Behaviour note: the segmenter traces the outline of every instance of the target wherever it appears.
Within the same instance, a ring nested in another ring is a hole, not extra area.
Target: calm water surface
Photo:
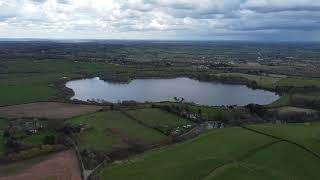
[[[66,86],[74,91],[75,95],[71,98],[85,101],[89,99],[103,99],[110,102],[116,102],[126,100],[134,100],[139,102],[143,102],[147,101],[151,102],[168,101],[172,101],[174,97],[184,98],[188,101],[197,103],[203,105],[215,106],[216,105],[246,105],[250,103],[254,103],[263,105],[268,104],[278,99],[280,97],[273,92],[262,90],[254,90],[243,85],[232,85],[219,83],[203,82],[187,78],[161,79],[136,79],[127,84],[116,83],[104,81],[97,78],[76,80],[67,82]]]

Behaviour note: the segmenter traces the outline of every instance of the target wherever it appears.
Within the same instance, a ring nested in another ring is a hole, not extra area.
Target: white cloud
[[[194,0],[77,0],[0,0],[0,37],[39,37],[44,38],[48,37],[69,38],[168,38],[188,39],[199,38],[225,38],[229,36],[233,38],[250,38],[264,35],[264,33],[269,36],[271,32],[280,37],[286,34],[300,33],[313,38],[320,38],[320,37],[312,37],[311,34],[319,34],[320,5],[320,1],[314,0]]]

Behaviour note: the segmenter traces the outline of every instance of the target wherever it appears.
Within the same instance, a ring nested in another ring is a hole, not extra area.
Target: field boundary
[[[204,177],[200,179],[205,180],[213,175],[216,171],[225,167],[236,163],[242,161],[247,158],[257,153],[262,150],[272,146],[275,144],[282,142],[284,141],[275,139],[275,141],[270,142],[257,147],[250,150],[245,153],[237,158],[230,160],[216,167],[212,170],[211,169],[210,173]]]
[[[132,120],[143,126],[148,128],[153,129],[161,133],[162,135],[163,133],[166,137],[167,135],[162,132],[162,131],[149,125],[145,123],[144,123],[127,112],[123,110],[120,109],[119,111],[127,117]]]
[[[263,135],[277,139],[288,143],[296,146],[302,149],[311,154],[319,160],[320,160],[320,155],[312,150],[306,147],[305,146],[290,140],[283,138],[270,134],[257,130],[244,126],[239,126],[241,127],[242,127],[242,128],[255,133]]]

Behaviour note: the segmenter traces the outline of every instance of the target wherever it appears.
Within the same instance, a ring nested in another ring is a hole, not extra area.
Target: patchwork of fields
[[[150,145],[159,143],[168,140],[166,136],[155,130],[144,126],[129,118],[122,113],[118,111],[110,111],[106,112],[97,113],[89,115],[77,117],[69,120],[72,124],[85,124],[87,128],[80,133],[80,148],[85,149],[91,149],[99,151],[108,152],[114,151],[118,149],[127,148],[130,144],[135,143],[146,145]]]
[[[163,133],[165,134],[169,134],[171,130],[176,128],[179,130],[184,131],[183,126],[194,126],[194,123],[190,121],[172,114],[163,111],[163,110],[152,108],[146,108],[144,109],[128,111],[128,115],[129,114],[139,121],[147,126],[158,129],[159,130]]]
[[[279,75],[275,74],[260,75],[256,75],[240,73],[220,73],[222,74],[217,74],[218,76],[229,77],[241,77],[247,79],[247,80],[256,82],[259,87],[270,89],[274,89],[277,86],[289,86],[298,87],[311,86],[315,86],[320,87],[320,78],[309,78],[294,76]]]
[[[41,123],[47,123],[47,120],[58,120],[60,123],[82,128],[74,137],[81,152],[86,151],[90,153],[97,152],[107,155],[123,150],[142,149],[139,153],[151,148],[158,148],[133,157],[129,154],[130,158],[121,162],[117,162],[98,169],[96,175],[103,179],[126,179],[135,180],[152,179],[156,180],[177,179],[195,180],[202,179],[217,179],[221,180],[242,179],[320,179],[317,171],[320,166],[320,123],[284,124],[280,125],[270,124],[249,125],[245,127],[230,127],[223,129],[217,129],[206,132],[196,138],[180,143],[168,145],[173,142],[172,132],[186,133],[198,123],[160,109],[150,107],[150,104],[144,104],[142,108],[107,110],[100,106],[47,102],[38,101],[48,101],[62,92],[57,88],[56,83],[64,80],[92,76],[97,76],[124,81],[129,80],[133,77],[173,77],[189,75],[193,77],[210,74],[239,77],[246,79],[251,82],[256,82],[259,87],[273,90],[277,87],[320,87],[320,79],[292,76],[270,74],[266,75],[259,75],[239,73],[224,73],[211,69],[200,71],[189,66],[160,66],[156,68],[146,65],[125,65],[121,66],[110,63],[100,62],[84,62],[44,60],[40,61],[22,61],[0,62],[0,107],[0,144],[0,157],[6,155],[7,151],[6,146],[7,140],[4,136],[5,129],[10,124],[10,120],[41,118]],[[0,166],[0,179],[40,179],[44,176],[50,179],[81,179],[77,160],[73,151],[63,151],[57,154],[49,155],[52,151],[47,151],[43,148],[44,140],[57,132],[53,130],[42,130],[20,137],[12,140],[16,143],[21,143],[27,147],[21,147],[23,153],[28,155],[35,151],[44,151],[41,157],[25,156],[33,159],[12,163],[7,166]],[[319,91],[305,93],[301,92],[288,92],[277,101],[265,108],[269,110],[275,110],[281,114],[301,112],[302,113],[318,112],[315,104],[319,103]],[[227,116],[234,117],[244,116],[247,112],[236,108],[199,106],[194,104],[188,107],[190,112],[201,116],[201,121],[222,120]],[[156,103],[160,105],[179,106],[179,103]],[[302,99],[306,102],[306,108],[296,103]],[[28,151],[23,150],[29,146],[38,148]],[[168,146],[159,148],[162,144]],[[72,148],[67,146],[63,148]]]
[[[269,133],[275,137],[269,136],[242,128],[229,128],[221,130],[213,130],[195,139],[169,147],[159,149],[131,159],[125,163],[112,165],[101,170],[99,174],[102,179],[197,179],[290,179],[317,179],[318,175],[317,168],[320,164],[320,159],[309,152],[293,143],[301,143],[302,146],[306,146],[319,154],[320,126],[319,122],[313,124],[271,125],[254,125],[248,127],[264,132]],[[291,140],[289,142],[285,141],[287,139]]]
[[[128,179],[132,180],[155,179],[196,179],[216,179],[220,180],[245,179],[318,179],[317,169],[320,165],[320,123],[302,123],[300,124],[268,124],[250,125],[243,127],[231,127],[220,129],[209,130],[198,137],[187,141],[148,151],[143,154],[132,156],[127,160],[116,162],[105,167],[100,167],[95,174],[102,179]],[[67,119],[66,123],[83,127],[78,137],[78,145],[81,151],[86,150],[101,152],[108,154],[120,150],[141,146],[150,148],[166,143],[171,140],[166,132],[187,125],[196,125],[193,122],[156,108],[141,108],[130,110],[111,110],[86,114]],[[34,158],[25,162],[34,168],[30,168],[20,163],[16,163],[9,166],[0,166],[2,170],[8,169],[8,173],[2,175],[18,178],[31,176],[34,169],[45,168],[48,173],[54,173],[51,177],[69,178],[78,174],[65,174],[63,169],[46,168],[54,161]],[[25,144],[40,145],[48,132],[42,131],[41,132],[19,140]],[[214,108],[201,107],[202,113],[214,115],[221,112]],[[0,127],[5,127],[9,121],[5,119],[0,119]],[[285,111],[292,110],[301,111],[301,109],[289,107],[281,107]],[[190,110],[197,111],[199,107],[193,106]],[[4,147],[0,145],[0,152],[4,152]],[[62,172],[66,176],[61,176]]]

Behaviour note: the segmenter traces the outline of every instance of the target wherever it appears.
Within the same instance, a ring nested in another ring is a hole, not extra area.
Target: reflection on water
[[[263,90],[255,90],[243,85],[235,85],[207,82],[203,82],[188,78],[160,79],[136,79],[127,84],[123,84],[104,81],[97,78],[93,78],[91,79],[87,79],[70,81],[65,85],[76,93],[72,99],[86,100],[91,99],[103,99],[110,102],[116,102],[126,100],[134,100],[139,102],[143,102],[147,101],[151,102],[168,101],[172,101],[174,97],[184,98],[185,100],[203,105],[208,105],[212,106],[217,105],[246,105],[250,103],[265,105],[277,100],[279,96],[272,92]]]

